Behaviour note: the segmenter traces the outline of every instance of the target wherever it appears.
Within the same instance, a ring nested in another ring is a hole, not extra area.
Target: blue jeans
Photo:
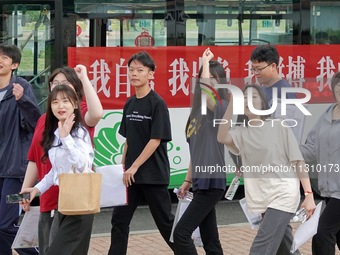
[[[276,209],[268,208],[265,213],[256,236],[250,249],[250,255],[289,255],[293,239],[291,226],[289,224],[293,214]],[[300,255],[300,251],[296,251],[293,255]]]
[[[183,214],[176,226],[174,232],[174,242],[176,255],[193,255],[197,254],[195,246],[191,237],[194,230],[198,227],[200,228],[200,233],[204,248],[207,255],[222,255],[223,251],[220,243],[216,219],[216,213],[215,206],[222,197],[225,191],[221,189],[209,189],[207,190],[198,190],[194,192],[194,196],[188,207]]]

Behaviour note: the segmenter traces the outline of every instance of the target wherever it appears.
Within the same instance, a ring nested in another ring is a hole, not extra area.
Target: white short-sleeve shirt
[[[300,199],[300,182],[297,171],[294,167],[297,160],[303,160],[297,141],[291,128],[282,126],[280,122],[273,122],[267,119],[261,127],[247,127],[239,126],[231,129],[230,133],[242,159],[245,189],[246,200],[248,209],[252,211],[261,213],[265,212],[268,207],[292,213],[296,212]],[[229,148],[230,152],[234,152]]]

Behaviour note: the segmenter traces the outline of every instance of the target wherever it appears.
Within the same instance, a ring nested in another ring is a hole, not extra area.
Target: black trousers
[[[174,234],[174,242],[176,255],[196,255],[197,253],[195,246],[191,237],[194,230],[199,226],[202,241],[207,255],[222,255],[223,253],[219,238],[216,217],[216,213],[215,206],[222,197],[225,191],[221,189],[210,189],[208,190],[198,190],[194,192],[194,197],[193,199],[175,227]]]
[[[59,255],[63,254],[68,255],[84,255],[88,254],[88,252],[91,236],[93,220],[94,220],[94,214],[86,215],[74,215],[70,216],[64,215],[58,212],[58,214],[54,216],[59,218],[56,219],[58,221],[59,225],[56,235],[47,251],[46,255]]]
[[[332,198],[326,198],[326,206],[321,215],[319,221],[317,233],[312,240],[312,255],[335,255],[335,247],[337,243],[339,247],[340,235],[340,199]]]
[[[144,196],[149,207],[154,220],[162,236],[172,250],[174,245],[169,240],[171,233],[174,217],[174,216],[171,212],[171,200],[169,192],[166,185],[135,184],[134,184],[128,188],[128,206],[118,206],[113,209],[111,224],[112,224],[111,235],[111,243],[108,255],[124,255],[127,253],[127,249],[129,233],[129,226],[134,213],[142,196]]]

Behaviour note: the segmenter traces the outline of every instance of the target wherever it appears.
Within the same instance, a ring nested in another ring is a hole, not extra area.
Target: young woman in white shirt
[[[263,218],[256,236],[250,249],[250,255],[260,255],[289,254],[292,241],[292,230],[289,224],[290,220],[298,208],[300,200],[300,181],[305,192],[305,198],[300,207],[305,207],[308,219],[313,214],[315,205],[308,175],[305,170],[305,165],[294,134],[290,127],[283,126],[280,121],[273,121],[267,116],[254,114],[247,103],[249,98],[256,110],[265,110],[269,108],[265,93],[259,85],[247,85],[243,91],[244,97],[244,108],[245,120],[243,125],[231,127],[233,116],[233,101],[232,94],[226,112],[223,117],[229,123],[220,125],[217,138],[219,142],[226,144],[230,152],[236,155],[240,155],[242,159],[246,201],[248,210],[262,214]],[[297,250],[294,255],[301,254]]]
[[[55,87],[49,95],[47,107],[45,127],[41,143],[44,153],[42,160],[46,160],[48,157],[52,165],[51,171],[38,183],[32,188],[23,189],[21,193],[30,192],[31,200],[38,194],[42,194],[53,185],[58,185],[58,175],[61,173],[68,173],[72,167],[77,171],[81,172],[86,168],[91,168],[94,156],[93,148],[89,134],[87,130],[82,123],[82,117],[77,96],[73,88],[67,85],[60,85]],[[87,254],[90,240],[90,238],[83,239],[82,230],[79,226],[84,217],[89,217],[89,224],[93,223],[93,215],[69,216],[63,215],[58,212],[59,219],[58,224],[59,224],[57,232],[47,252],[47,255],[58,254]]]

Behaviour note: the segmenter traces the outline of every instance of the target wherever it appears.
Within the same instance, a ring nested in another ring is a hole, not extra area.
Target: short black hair
[[[1,53],[11,58],[13,64],[20,64],[21,60],[21,52],[19,48],[15,45],[10,45],[2,43],[1,45],[0,43],[0,53]]]
[[[250,59],[253,62],[265,62],[269,64],[274,63],[278,66],[279,64],[279,55],[277,49],[272,45],[259,45],[252,51]]]
[[[132,61],[136,60],[140,62],[145,66],[147,67],[152,71],[156,70],[155,69],[155,63],[154,61],[149,54],[145,51],[140,51],[132,56],[128,61],[128,67],[129,67]]]

